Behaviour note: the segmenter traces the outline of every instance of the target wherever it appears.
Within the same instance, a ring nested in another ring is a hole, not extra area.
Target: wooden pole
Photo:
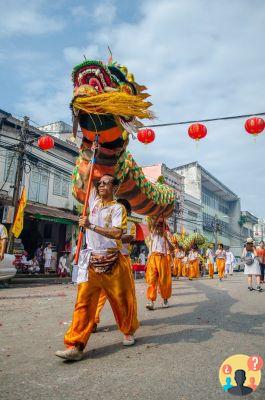
[[[82,217],[85,217],[87,212],[88,205],[91,188],[94,169],[95,163],[95,156],[98,145],[99,136],[100,135],[96,134],[95,139],[92,146],[93,150],[90,169],[89,177],[87,187],[86,195],[82,214]],[[85,228],[81,227],[79,232],[78,239],[77,247],[74,260],[74,264],[78,264],[78,261],[81,248],[82,247],[83,235],[85,231]]]

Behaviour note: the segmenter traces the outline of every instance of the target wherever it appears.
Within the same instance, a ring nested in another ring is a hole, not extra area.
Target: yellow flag
[[[23,229],[24,217],[24,211],[26,204],[26,202],[27,200],[25,186],[22,191],[21,197],[20,199],[18,208],[14,223],[12,228],[12,232],[17,239],[21,233]]]

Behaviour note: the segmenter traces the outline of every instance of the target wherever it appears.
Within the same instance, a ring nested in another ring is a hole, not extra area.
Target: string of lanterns
[[[245,129],[247,132],[249,134],[257,136],[265,129],[265,122],[263,118],[259,117],[251,117],[246,120],[245,125]],[[188,130],[188,134],[191,139],[198,141],[206,137],[207,135],[207,129],[205,125],[201,123],[194,123],[189,126]],[[149,128],[143,128],[138,131],[137,136],[138,141],[146,145],[152,143],[155,139],[155,133],[153,129]],[[47,151],[53,148],[55,144],[53,139],[50,135],[46,135],[40,137],[38,141],[38,146],[42,151]],[[230,119],[228,117],[221,119]],[[163,124],[164,127],[168,124]],[[172,123],[167,125],[173,125]],[[213,120],[218,120],[217,118]]]
[[[245,129],[249,134],[257,136],[265,129],[265,122],[263,118],[259,117],[253,117],[246,120],[245,125]],[[194,123],[189,126],[188,130],[188,134],[191,139],[198,141],[206,137],[207,135],[207,129],[205,125],[201,123]],[[137,139],[144,144],[148,144],[154,141],[155,137],[155,132],[150,128],[145,128],[138,131]],[[162,125],[166,127],[166,124]],[[173,125],[172,123],[167,125]]]

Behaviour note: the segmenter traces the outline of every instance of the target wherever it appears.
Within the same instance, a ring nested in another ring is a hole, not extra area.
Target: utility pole
[[[11,225],[9,233],[8,252],[9,253],[13,254],[14,248],[14,235],[12,232],[12,230],[17,212],[18,208],[20,192],[21,184],[23,176],[23,162],[26,149],[26,145],[28,144],[27,140],[29,125],[29,117],[25,116],[24,118],[20,135],[19,143],[17,151],[18,153],[16,173],[15,177],[15,181],[13,189],[12,205],[14,208],[14,217],[12,225]]]
[[[217,215],[216,214],[213,220],[211,225],[212,225],[214,237],[215,243],[215,250],[217,249],[218,245],[218,233],[220,230],[220,225],[218,221]]]

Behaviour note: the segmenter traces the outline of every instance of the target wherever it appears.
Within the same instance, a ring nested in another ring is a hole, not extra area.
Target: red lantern
[[[188,129],[188,134],[191,138],[195,140],[199,140],[203,138],[207,135],[207,129],[205,125],[199,123],[195,123],[191,125],[190,126]]]
[[[265,127],[265,122],[262,118],[255,117],[248,119],[245,123],[245,127],[246,131],[250,134],[257,135],[263,131]]]
[[[139,141],[145,144],[148,144],[154,141],[155,137],[155,133],[152,129],[148,128],[146,129],[142,129],[138,131],[137,137]]]
[[[39,138],[38,143],[39,148],[45,151],[47,151],[53,148],[54,146],[54,139],[50,136],[43,136]]]

